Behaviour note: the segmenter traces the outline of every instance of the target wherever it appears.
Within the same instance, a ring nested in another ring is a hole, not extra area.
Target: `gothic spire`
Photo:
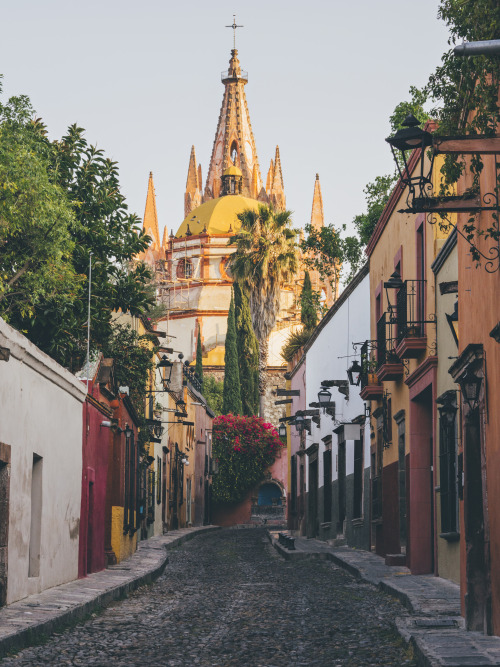
[[[267,191],[270,201],[277,210],[284,210],[286,207],[286,201],[284,191],[280,155],[279,148],[277,145],[276,148],[274,163],[271,160],[271,167],[268,176],[267,182],[270,183],[270,187]]]
[[[195,148],[193,144],[191,151],[189,162],[184,203],[184,211],[185,217],[195,208],[202,203],[201,190],[201,165],[196,166],[196,157]]]
[[[262,188],[262,183],[255,142],[251,125],[244,87],[248,81],[248,75],[240,67],[237,49],[232,48],[228,70],[222,73],[222,82],[225,88],[208,171],[204,194],[204,201],[217,196],[220,190],[221,178],[224,170],[232,166],[238,167],[242,172],[242,195],[252,198],[252,193],[260,192]]]
[[[320,230],[324,225],[324,218],[322,197],[320,183],[318,174],[316,174],[316,177],[314,189],[312,209],[311,216],[311,226],[317,230]]]
[[[154,250],[160,249],[160,238],[157,215],[155,194],[152,171],[149,175],[148,187],[145,210],[143,222],[143,231],[152,238],[152,242],[150,247]]]

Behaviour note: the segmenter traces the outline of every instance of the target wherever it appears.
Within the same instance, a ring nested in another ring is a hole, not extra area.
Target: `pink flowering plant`
[[[250,490],[263,479],[265,470],[273,463],[280,450],[284,446],[274,426],[258,417],[237,416],[231,414],[215,417],[213,424],[213,458],[218,461],[218,473],[213,477],[212,490],[213,502],[221,504],[234,504],[242,501]]]

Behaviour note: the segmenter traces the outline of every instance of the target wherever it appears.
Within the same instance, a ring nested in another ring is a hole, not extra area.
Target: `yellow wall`
[[[116,557],[118,562],[130,556],[136,551],[137,545],[137,532],[131,537],[128,532],[125,536],[123,533],[124,515],[124,507],[112,506],[112,513],[111,540],[112,549]],[[135,512],[134,514],[134,522],[135,520]]]

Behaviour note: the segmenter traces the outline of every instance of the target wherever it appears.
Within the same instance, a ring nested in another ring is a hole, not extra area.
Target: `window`
[[[331,522],[332,508],[332,453],[330,449],[323,452],[323,459],[324,503],[323,521],[326,523]]]
[[[182,259],[178,262],[176,274],[178,278],[183,279],[188,279],[192,277],[193,273],[193,265],[190,259]]]
[[[416,236],[416,277],[418,282],[417,297],[417,321],[423,322],[425,319],[425,295],[424,284],[426,267],[425,266],[425,229],[424,225],[425,221],[422,219],[421,224],[417,223]]]
[[[296,455],[292,455],[291,458],[291,510],[294,514],[297,510],[297,459]]]
[[[161,468],[162,464],[161,459],[158,455],[157,458],[157,492],[156,501],[158,505],[161,504],[162,496],[162,483]]]
[[[354,477],[353,500],[353,518],[361,518],[363,513],[362,508],[363,482],[363,437],[360,438],[362,439],[354,441]],[[363,431],[360,432],[363,436]]]
[[[440,493],[441,501],[441,533],[458,533],[459,529],[458,524],[458,505],[457,460],[456,418],[450,422],[447,418],[440,415],[439,420]]]
[[[147,514],[147,523],[150,524],[154,522],[155,518],[155,505],[154,501],[155,497],[155,489],[156,477],[154,469],[149,469],[148,472],[147,505],[148,509]]]
[[[34,452],[32,466],[31,497],[31,517],[30,530],[29,553],[29,566],[28,577],[38,577],[40,573],[41,526],[42,512],[42,482],[43,458]]]

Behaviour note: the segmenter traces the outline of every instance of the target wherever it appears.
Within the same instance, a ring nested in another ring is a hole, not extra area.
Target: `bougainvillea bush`
[[[218,473],[213,477],[212,496],[214,502],[220,504],[234,504],[242,501],[253,486],[263,479],[265,470],[273,463],[283,445],[274,426],[257,417],[235,416],[230,414],[216,417],[213,423],[213,457],[218,463]]]

